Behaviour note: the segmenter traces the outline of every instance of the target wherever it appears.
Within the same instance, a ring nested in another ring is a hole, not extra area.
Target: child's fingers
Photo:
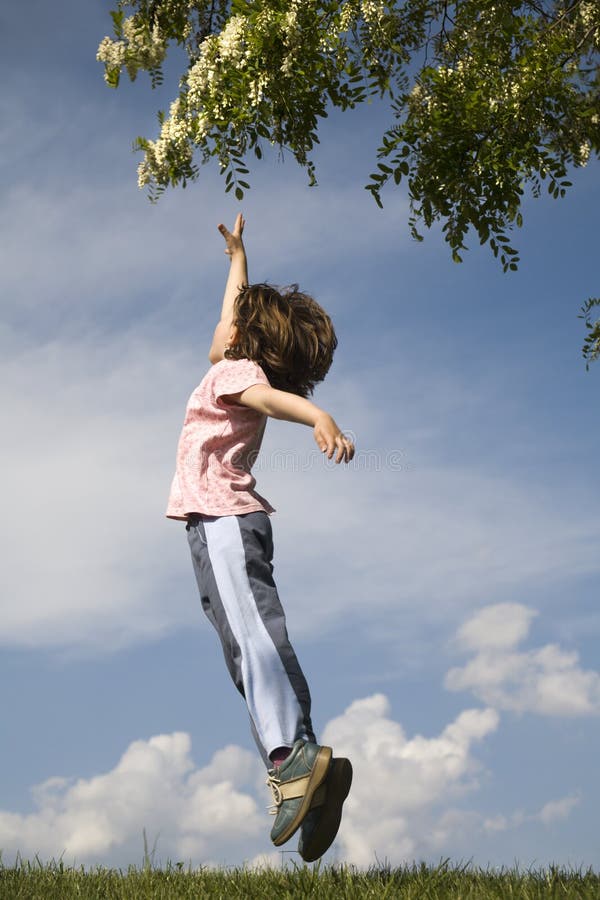
[[[235,221],[234,228],[233,232],[235,236],[241,237],[244,229],[245,221],[244,217],[243,217],[242,213],[238,213]]]
[[[226,246],[224,251],[227,255],[231,256],[233,252],[243,246],[242,241],[242,237],[245,221],[241,213],[237,215],[233,230],[231,233],[224,224],[220,223],[216,226],[225,240]]]
[[[339,463],[343,461],[348,462],[354,457],[354,446],[351,440],[343,435],[340,435],[337,440],[338,446],[338,451],[336,459],[336,463]]]
[[[224,251],[225,255],[232,256],[232,244],[234,240],[234,235],[231,234],[224,224],[219,224],[217,227],[219,231],[223,237],[226,245]]]
[[[324,434],[318,437],[318,441],[321,451],[326,454],[328,459],[331,459],[336,449],[336,444],[335,440],[332,436],[328,436]]]
[[[343,461],[348,462],[354,457],[354,445],[351,439],[340,433],[337,434],[317,431],[315,435],[319,447],[323,453],[326,453],[328,459],[332,459],[335,454],[335,464],[339,463]]]

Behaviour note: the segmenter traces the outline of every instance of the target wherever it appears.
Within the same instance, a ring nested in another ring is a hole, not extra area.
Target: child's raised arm
[[[240,212],[236,218],[232,233],[228,230],[224,224],[218,224],[218,229],[226,241],[225,253],[230,257],[230,267],[224,294],[221,316],[222,321],[230,323],[232,319],[234,302],[242,287],[248,284],[247,259],[242,237],[245,221]]]

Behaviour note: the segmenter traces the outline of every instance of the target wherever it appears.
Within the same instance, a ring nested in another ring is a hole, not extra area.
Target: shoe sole
[[[352,781],[353,771],[350,760],[343,758],[333,759],[331,772],[325,784],[326,791],[325,802],[322,814],[309,840],[305,845],[300,841],[298,850],[304,862],[313,862],[320,858],[329,848],[337,835],[341,821],[343,804],[349,793]]]
[[[280,846],[290,839],[300,826],[303,820],[310,809],[314,794],[325,779],[329,770],[332,754],[332,750],[330,747],[322,746],[314,761],[305,793],[296,815],[285,830],[272,841],[275,846]]]

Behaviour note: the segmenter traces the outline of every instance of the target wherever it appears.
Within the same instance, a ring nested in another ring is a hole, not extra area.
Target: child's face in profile
[[[225,320],[221,319],[218,323],[215,329],[212,342],[209,353],[209,361],[214,364],[224,359],[224,355],[226,346],[234,344],[236,337],[236,328],[232,324],[231,320]]]

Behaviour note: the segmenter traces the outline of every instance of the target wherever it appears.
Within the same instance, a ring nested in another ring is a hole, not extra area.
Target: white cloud
[[[505,831],[509,826],[509,818],[501,814],[498,814],[493,816],[485,818],[482,823],[484,830],[492,833]]]
[[[538,823],[548,826],[567,820],[574,809],[582,802],[578,793],[573,793],[556,800],[549,800],[539,811],[532,813],[527,813],[522,810],[518,810],[507,816],[501,814],[483,819],[482,824],[484,830],[489,833],[495,833],[517,828],[529,822]]]
[[[217,752],[205,767],[195,768],[188,734],[176,733],[133,742],[112,770],[87,778],[51,777],[31,791],[36,809],[26,815],[0,810],[0,842],[4,859],[19,853],[25,858],[62,858],[68,863],[126,865],[141,859],[144,829],[150,851],[156,842],[155,863],[182,860],[197,865],[246,864],[255,868],[281,865],[281,856],[269,842],[270,819],[265,808],[268,801],[263,766],[257,755],[231,745]],[[354,767],[354,780],[336,847],[338,859],[363,867],[374,863],[376,857],[398,863],[420,854],[456,844],[456,830],[469,828],[475,815],[469,811],[452,809],[452,802],[477,786],[480,767],[472,754],[472,746],[497,729],[498,715],[492,710],[465,710],[435,738],[406,737],[400,724],[389,717],[389,703],[383,695],[376,695],[355,702],[326,726],[322,741],[332,743],[336,755],[349,755]],[[295,838],[285,849],[295,850]]]
[[[346,805],[337,847],[340,859],[365,867],[384,858],[395,864],[441,848],[458,820],[462,820],[467,813],[447,808],[457,797],[476,787],[479,766],[472,754],[472,746],[497,729],[499,717],[493,709],[464,711],[436,737],[428,738],[419,735],[408,739],[399,723],[389,717],[389,701],[382,695],[378,694],[352,703],[343,714],[328,724],[323,735],[323,742],[333,745],[335,755],[350,757],[355,772],[352,790]]]
[[[472,650],[512,648],[527,636],[532,619],[537,615],[536,611],[516,603],[505,603],[487,607],[475,615],[460,627],[457,634],[458,641],[465,649]]]
[[[172,733],[133,742],[112,770],[88,779],[51,778],[32,791],[37,811],[22,815],[0,810],[0,843],[4,858],[20,853],[24,858],[58,859],[61,855],[66,863],[89,864],[103,861],[126,866],[141,860],[143,853],[143,830],[147,833],[149,849],[156,845],[155,862],[190,861],[194,864],[220,864],[225,853],[242,858],[253,850],[256,866],[267,857],[258,857],[269,817],[258,806],[254,795],[258,779],[264,778],[262,764],[255,755],[235,746],[229,746],[217,752],[206,767],[196,768],[191,758],[190,737],[184,733]]]
[[[572,811],[580,804],[582,798],[577,794],[571,794],[560,799],[547,802],[535,817],[537,819],[545,825],[548,825],[565,820],[570,816]]]
[[[552,716],[578,716],[600,714],[600,673],[580,668],[578,652],[566,651],[552,643],[537,649],[520,651],[515,648],[527,636],[534,612],[525,606],[515,603],[494,605],[475,614],[458,632],[458,640],[467,649],[475,651],[476,656],[464,666],[451,669],[446,675],[445,686],[452,691],[470,690],[485,703],[496,708]]]
[[[183,353],[157,354],[157,346],[129,335],[117,340],[84,341],[77,345],[59,341],[6,353],[1,360],[0,399],[8,426],[3,443],[2,464],[5,475],[0,531],[4,561],[1,577],[0,641],[32,646],[59,644],[80,647],[84,644],[110,649],[137,639],[151,639],[190,619],[195,610],[174,587],[188,574],[184,532],[177,535],[164,515],[182,409],[166,409],[170,390],[192,361]]]
[[[258,756],[232,744],[218,751],[204,767],[194,766],[190,738],[185,732],[160,735],[131,743],[113,769],[87,778],[53,776],[31,790],[35,811],[22,814],[0,809],[0,843],[5,861],[19,853],[23,858],[64,859],[67,864],[124,866],[141,863],[144,831],[156,865],[183,860],[186,864],[218,866],[244,864],[251,868],[280,867],[283,857],[268,841],[272,821],[265,810],[269,800],[263,765]],[[566,820],[581,801],[577,792],[547,802],[538,812],[486,816],[465,804],[465,798],[488,776],[475,754],[475,746],[496,731],[500,719],[495,709],[465,709],[435,737],[407,736],[401,724],[392,718],[387,697],[377,694],[353,702],[343,713],[326,724],[321,740],[333,747],[335,756],[349,756],[355,769],[352,790],[345,805],[342,824],[330,857],[364,868],[384,859],[394,866],[415,859],[464,854],[475,835],[500,833],[530,823],[547,826]],[[297,845],[295,837],[284,849],[293,853]]]
[[[282,851],[278,850],[274,851],[261,853],[244,863],[244,867],[249,870],[259,871],[258,872],[270,869],[280,869],[282,866]]]

